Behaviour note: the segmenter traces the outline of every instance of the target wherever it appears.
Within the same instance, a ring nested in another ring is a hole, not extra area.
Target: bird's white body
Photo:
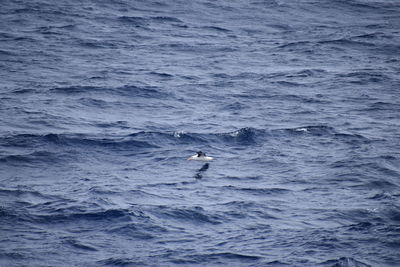
[[[204,152],[203,154],[201,151],[199,152],[195,155],[192,156],[187,159],[188,160],[205,161],[211,161],[215,158],[208,156],[206,156]]]
[[[200,157],[196,155],[190,157],[186,160],[190,160],[205,161],[210,161],[214,159],[213,157],[205,156],[200,156]]]

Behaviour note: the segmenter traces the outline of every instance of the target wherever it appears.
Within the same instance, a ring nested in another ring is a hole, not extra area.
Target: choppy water
[[[400,2],[387,0],[211,1],[146,1],[115,0],[111,1],[9,1],[1,2],[0,17],[0,266],[327,266],[331,267],[400,266],[400,75]],[[200,149],[217,159],[202,169],[203,164],[184,160]]]

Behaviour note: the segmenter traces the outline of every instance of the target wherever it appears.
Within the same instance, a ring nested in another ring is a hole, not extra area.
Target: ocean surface
[[[63,1],[41,0],[1,0],[0,24],[0,266],[170,266],[377,267],[400,266],[400,2],[396,0],[223,0],[219,1],[203,0],[79,0]],[[185,160],[200,150],[216,159],[208,164]]]

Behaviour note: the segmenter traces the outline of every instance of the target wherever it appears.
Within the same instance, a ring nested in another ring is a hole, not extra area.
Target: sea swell
[[[129,1],[124,0],[96,1],[91,0],[62,2],[46,0],[32,2],[22,0],[4,2],[0,11],[0,78],[2,82],[0,103],[0,266],[268,266],[391,267],[399,264],[399,196],[400,154],[398,69],[399,55],[399,3],[387,0],[222,1],[195,0],[190,2],[157,0]],[[208,162],[186,160],[199,150],[215,159]]]

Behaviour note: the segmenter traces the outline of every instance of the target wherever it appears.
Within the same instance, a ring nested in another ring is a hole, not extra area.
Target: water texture
[[[400,2],[388,0],[207,1],[94,0],[50,1],[5,0],[0,5],[0,266],[266,266],[377,267],[400,266]],[[185,160],[199,149],[217,159],[207,164]]]

